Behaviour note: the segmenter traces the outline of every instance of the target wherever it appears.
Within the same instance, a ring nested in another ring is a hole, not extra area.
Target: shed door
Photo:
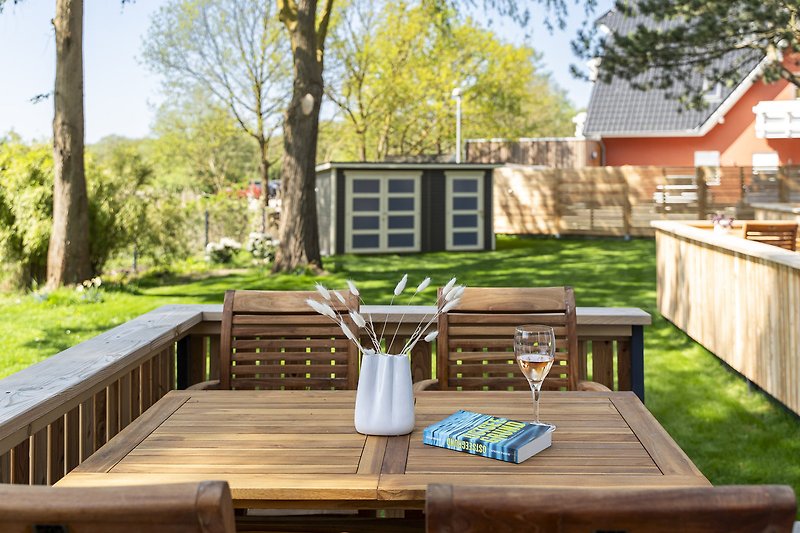
[[[392,172],[348,171],[347,176],[346,236],[345,251],[349,253],[370,252],[403,252],[420,251],[420,173]]]
[[[473,172],[446,172],[446,236],[447,250],[476,250],[484,248],[484,193],[483,188],[484,174],[481,170]]]

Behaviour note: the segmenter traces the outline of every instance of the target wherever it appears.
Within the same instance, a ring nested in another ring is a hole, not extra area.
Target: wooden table
[[[417,424],[412,435],[397,437],[366,437],[353,430],[354,391],[173,391],[57,484],[61,486],[101,486],[223,479],[229,481],[237,507],[361,509],[378,508],[423,508],[426,484],[436,482],[518,486],[666,487],[709,485],[702,475],[632,392],[543,392],[540,411],[544,420],[557,424],[552,447],[518,465],[422,445],[421,429],[461,408],[519,419],[528,419],[532,411],[530,394],[522,392],[451,392],[427,391],[417,395]]]

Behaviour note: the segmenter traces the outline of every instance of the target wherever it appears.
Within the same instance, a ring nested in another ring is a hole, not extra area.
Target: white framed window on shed
[[[345,253],[392,252],[411,252],[420,250],[420,186],[421,172],[387,172],[365,171],[346,171],[346,175],[345,244]]]
[[[484,173],[480,171],[455,171],[445,172],[446,180],[446,250],[479,250],[484,248]]]
[[[715,186],[720,185],[720,151],[694,151],[694,167],[699,167],[716,168],[717,170],[709,175],[705,175],[706,185]]]

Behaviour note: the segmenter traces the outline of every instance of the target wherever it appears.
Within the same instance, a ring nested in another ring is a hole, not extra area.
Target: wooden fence
[[[599,165],[602,158],[602,144],[598,141],[580,138],[534,138],[530,139],[509,140],[505,139],[485,139],[467,140],[465,144],[465,161],[469,163],[507,163],[557,168],[573,168],[577,169]]]
[[[671,222],[654,222],[656,232],[658,309],[661,314],[729,365],[796,413],[800,414],[800,286],[800,254],[758,242],[749,241],[734,235],[718,235],[713,231],[685,223]]]
[[[718,212],[728,212],[739,218],[752,218],[751,203],[774,202],[800,202],[800,167],[782,167],[774,172],[755,171],[750,167],[699,168],[691,167],[600,167],[576,169],[544,169],[510,165],[494,170],[494,229],[496,233],[522,234],[640,236],[653,236],[652,220],[677,219],[705,219]]]
[[[147,409],[170,390],[217,378],[220,342],[221,305],[169,305],[150,312],[49,358],[0,381],[0,483],[35,484],[53,484],[83,461],[139,416],[147,416]],[[582,376],[621,390],[633,390],[644,400],[643,361],[643,326],[650,323],[650,316],[637,308],[579,308],[577,312]],[[395,306],[391,314],[382,306],[366,306],[362,309],[377,321],[387,317],[390,326],[404,314],[407,321],[415,323],[433,309],[418,305],[404,313],[403,306]],[[415,351],[414,380],[429,379],[433,373],[431,351]]]

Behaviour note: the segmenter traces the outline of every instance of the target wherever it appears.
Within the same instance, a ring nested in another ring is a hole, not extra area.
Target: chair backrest
[[[493,531],[497,532],[578,533],[604,532],[625,533],[745,533],[791,533],[797,506],[793,490],[787,486],[766,485],[660,489],[553,489],[435,485],[428,485],[426,497],[426,531],[430,533],[456,532],[461,533]]]
[[[516,326],[526,324],[545,324],[553,327],[557,338],[556,360],[543,384],[543,390],[562,389],[577,390],[578,378],[578,351],[576,317],[574,293],[572,287],[524,288],[480,288],[468,287],[464,291],[457,309],[439,316],[437,351],[437,378],[442,389],[482,390],[529,390],[529,386],[514,359],[513,340]],[[441,303],[443,293],[440,287],[439,298]]]
[[[311,309],[305,301],[309,298],[319,299],[319,293],[312,291],[258,291],[233,290],[225,292],[220,349],[220,389],[300,389],[323,390],[356,388],[358,353],[357,346],[347,338],[336,323]],[[343,314],[345,322],[353,332],[358,331],[346,312],[346,306],[335,299],[330,304],[338,312]],[[358,298],[348,293],[341,294],[351,308],[358,309]]]
[[[780,222],[774,221],[770,222],[752,221],[746,221],[743,226],[743,236],[747,239],[757,241],[776,246],[792,251],[796,251],[796,243],[798,228],[798,223],[790,221]]]
[[[199,483],[169,484],[164,485],[94,488],[67,488],[44,486],[0,485],[0,530],[4,533],[195,533],[235,533],[235,523],[231,492],[226,481],[204,481]]]

